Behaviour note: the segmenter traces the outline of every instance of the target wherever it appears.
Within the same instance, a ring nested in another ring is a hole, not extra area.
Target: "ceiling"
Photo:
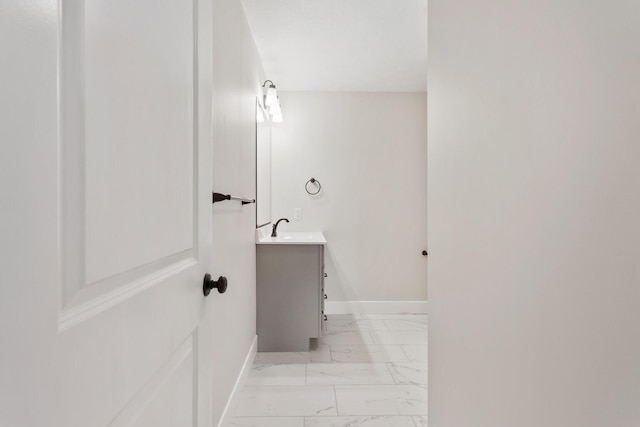
[[[279,90],[340,91],[426,91],[427,77],[427,0],[242,0],[255,41],[268,79],[273,80]]]

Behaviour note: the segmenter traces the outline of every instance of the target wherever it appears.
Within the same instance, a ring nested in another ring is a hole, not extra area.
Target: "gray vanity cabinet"
[[[258,351],[309,351],[309,339],[321,336],[323,321],[324,293],[324,246],[320,244],[285,244],[283,245],[257,245],[257,321]]]

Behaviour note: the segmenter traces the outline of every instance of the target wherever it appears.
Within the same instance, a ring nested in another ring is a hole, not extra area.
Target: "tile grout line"
[[[334,396],[334,400],[336,405],[336,416],[340,416],[338,404],[337,399],[337,392],[336,387],[337,386],[333,385]]]

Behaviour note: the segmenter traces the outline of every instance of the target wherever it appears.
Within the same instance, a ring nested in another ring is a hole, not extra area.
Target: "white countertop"
[[[322,232],[285,232],[287,231],[278,232],[278,237],[270,237],[271,227],[268,228],[269,233],[261,232],[260,229],[256,230],[256,244],[278,244],[301,245],[325,245],[327,242]],[[268,227],[262,227],[266,229]]]

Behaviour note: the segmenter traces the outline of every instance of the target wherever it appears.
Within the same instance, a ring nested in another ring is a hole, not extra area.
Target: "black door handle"
[[[425,250],[423,250],[422,253],[423,256],[427,256],[428,254],[429,253]]]
[[[217,288],[219,293],[223,293],[226,291],[228,282],[226,276],[220,276],[217,281],[213,281],[210,274],[206,273],[204,277],[203,284],[203,292],[204,296],[208,296],[213,288]]]

